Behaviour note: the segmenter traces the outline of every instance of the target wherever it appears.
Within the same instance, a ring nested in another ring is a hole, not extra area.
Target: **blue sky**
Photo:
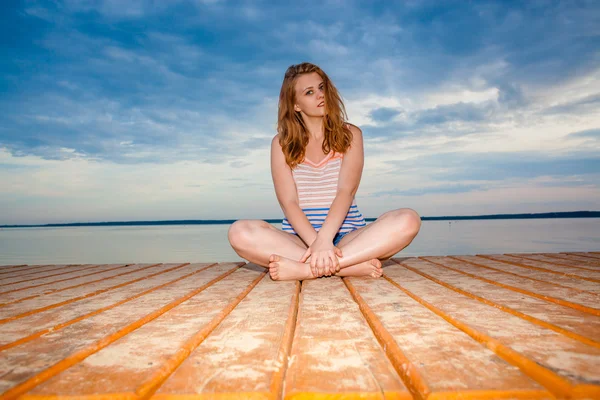
[[[365,167],[357,201],[365,216],[375,217],[392,208],[411,207],[426,216],[588,210],[600,210],[600,3],[593,1],[401,1],[315,1],[291,2],[245,1],[58,0],[3,2],[0,20],[0,224],[170,219],[277,218],[282,215],[274,195],[269,168],[269,142],[275,133],[277,98],[286,67],[306,60],[318,64],[329,74],[344,98],[350,121],[362,128],[365,141]]]

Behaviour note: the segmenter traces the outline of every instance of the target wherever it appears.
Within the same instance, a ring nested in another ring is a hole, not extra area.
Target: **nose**
[[[319,99],[324,98],[324,89],[318,89],[318,97]]]

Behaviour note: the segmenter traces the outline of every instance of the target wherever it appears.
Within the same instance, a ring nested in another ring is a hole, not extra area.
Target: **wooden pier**
[[[518,254],[404,258],[385,261],[383,278],[325,278],[300,282],[273,282],[262,267],[245,263],[96,265],[28,265],[0,266],[0,399],[8,399],[258,399],[600,399],[600,252],[580,253]]]

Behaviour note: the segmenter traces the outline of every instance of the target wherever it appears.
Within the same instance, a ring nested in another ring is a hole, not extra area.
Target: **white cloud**
[[[585,74],[577,75],[563,81],[548,85],[524,85],[525,94],[541,108],[555,107],[579,101],[592,96],[600,95],[600,67]]]
[[[449,105],[459,103],[481,103],[489,101],[498,101],[499,89],[494,87],[487,88],[477,91],[470,90],[455,84],[450,84],[445,87],[432,93],[429,93],[423,96],[423,98],[418,100],[420,108],[434,108],[443,105]]]
[[[199,162],[185,161],[161,165],[145,163],[126,165],[107,162],[95,162],[82,158],[74,158],[67,160],[45,160],[36,156],[14,157],[1,148],[0,157],[0,180],[4,183],[0,189],[1,207],[5,212],[0,215],[0,224],[13,223],[42,223],[73,221],[90,221],[150,219],[163,218],[183,219],[196,218],[211,219],[241,217],[252,214],[256,217],[277,217],[277,213],[272,211],[277,207],[273,192],[269,188],[271,178],[268,168],[268,152],[263,150],[254,151],[247,156],[252,161],[242,168],[225,164],[217,165]],[[255,199],[251,212],[238,208],[241,198],[244,202]],[[19,203],[22,198],[37,199],[38,201]]]
[[[61,62],[26,77],[25,82],[34,88],[4,117],[17,128],[0,128],[1,135],[13,134],[15,140],[0,150],[1,209],[0,222],[62,222],[69,220],[271,217],[280,215],[270,179],[268,145],[275,132],[278,88],[287,65],[309,59],[324,67],[344,97],[350,120],[365,131],[366,164],[358,202],[368,216],[376,216],[390,208],[411,206],[424,215],[568,210],[572,208],[598,208],[597,176],[539,176],[529,179],[466,180],[440,183],[435,177],[449,172],[449,168],[420,164],[426,158],[452,153],[458,158],[482,153],[543,153],[549,157],[600,151],[600,142],[584,136],[565,139],[569,133],[600,128],[600,69],[590,67],[594,54],[585,68],[562,74],[559,54],[539,62],[520,48],[511,48],[503,36],[526,23],[524,13],[513,13],[484,39],[486,44],[458,56],[442,46],[440,20],[426,40],[418,37],[421,28],[389,12],[373,15],[348,3],[334,15],[299,16],[302,5],[285,7],[247,2],[233,6],[222,1],[193,1],[197,14],[179,16],[179,25],[165,31],[159,24],[124,39],[117,35],[83,32],[74,22],[77,17],[92,11],[112,28],[124,29],[123,20],[150,20],[183,2],[95,0],[69,0],[54,8],[28,7],[24,14],[56,24],[47,35],[31,39],[46,54],[55,54]],[[402,190],[437,189],[459,185],[474,189],[456,193],[402,196]],[[539,53],[565,47],[565,37],[549,33],[543,44],[532,49]],[[193,40],[200,27],[221,42]],[[247,25],[229,43],[224,37],[244,21]],[[381,109],[398,110],[387,119],[372,114]],[[580,14],[566,12],[564,19],[581,19]],[[488,9],[482,9],[481,18],[492,18]],[[575,28],[570,40],[583,39]],[[376,196],[387,189],[397,195]],[[323,6],[338,8],[333,0]],[[537,73],[551,77],[537,80]],[[23,70],[30,64],[20,59]]]

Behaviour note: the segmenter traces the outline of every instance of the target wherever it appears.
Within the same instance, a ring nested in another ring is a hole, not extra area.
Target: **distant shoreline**
[[[101,222],[63,223],[46,224],[24,225],[0,225],[0,228],[16,228],[39,227],[70,227],[93,226],[143,226],[166,225],[215,225],[232,224],[237,219],[228,219],[226,220],[175,220],[153,221],[123,221]],[[423,221],[465,220],[487,220],[510,219],[540,219],[563,218],[600,218],[600,211],[576,211],[572,212],[527,213],[519,214],[499,214],[485,215],[463,216],[443,216],[421,217]],[[275,219],[265,219],[266,222],[273,223],[280,223],[282,219],[278,218]],[[377,218],[365,218],[367,222],[375,221]]]

